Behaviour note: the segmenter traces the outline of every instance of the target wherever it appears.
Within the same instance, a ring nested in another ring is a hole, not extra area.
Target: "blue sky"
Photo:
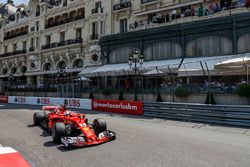
[[[28,0],[14,0],[14,1],[15,4],[19,4],[28,2]],[[7,0],[3,0],[3,1],[5,4]]]

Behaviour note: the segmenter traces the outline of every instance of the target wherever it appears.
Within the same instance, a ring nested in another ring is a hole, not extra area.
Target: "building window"
[[[51,39],[50,35],[47,35],[46,38],[46,45],[49,45],[51,43]]]
[[[31,38],[30,47],[33,48],[34,46],[34,38]]]
[[[99,2],[97,2],[95,3],[95,7],[96,9],[101,8],[102,4],[100,0]]]
[[[16,52],[17,48],[17,44],[13,44],[13,52]]]
[[[78,39],[82,38],[82,28],[77,28],[76,31],[76,37],[77,39],[80,38]]]
[[[38,49],[39,45],[39,37],[36,37],[36,46]]]
[[[36,21],[36,31],[39,31],[39,21]]]
[[[100,27],[100,33],[101,35],[105,34],[105,30],[104,21],[101,21],[100,24],[101,24]]]
[[[37,5],[36,10],[36,16],[40,16],[40,7],[41,6]]]
[[[127,19],[121,19],[120,22],[120,33],[128,32],[127,31]]]
[[[8,46],[4,46],[4,53],[6,54],[8,51]]]
[[[27,42],[25,41],[23,41],[23,50],[26,50],[27,44]]]
[[[92,25],[92,35],[91,39],[94,40],[92,39],[97,39],[98,37],[97,30],[98,30],[97,26],[97,22],[93,22]]]
[[[67,0],[63,0],[63,6],[67,6]]]
[[[65,32],[60,32],[60,42],[66,41],[65,40]]]

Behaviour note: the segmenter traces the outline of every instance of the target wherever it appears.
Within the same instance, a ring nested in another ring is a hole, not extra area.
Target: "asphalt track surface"
[[[88,112],[80,111],[86,114],[90,122],[95,118],[102,118],[106,119],[109,128],[117,133],[117,140],[97,146],[73,149],[66,149],[61,145],[53,144],[50,134],[38,127],[32,126],[32,117],[34,112],[39,110],[40,107],[36,106],[12,105],[0,105],[0,143],[4,146],[10,146],[17,150],[35,167],[81,167],[85,166],[90,167],[216,167],[250,167],[250,129],[227,127],[195,123],[173,121],[160,119],[155,119],[146,117],[112,114],[89,111]]]

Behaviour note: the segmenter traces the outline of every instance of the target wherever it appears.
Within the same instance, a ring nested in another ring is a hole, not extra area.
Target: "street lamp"
[[[8,87],[11,88],[12,87],[12,84],[15,78],[13,74],[10,74],[8,77],[9,83]],[[9,90],[11,93],[11,89]]]
[[[139,63],[141,68],[142,66],[142,65],[144,62],[144,56],[139,54],[139,51],[137,50],[135,50],[132,55],[131,54],[128,60],[128,63],[131,69],[133,69],[135,73],[135,86],[134,84],[135,91],[134,100],[137,101],[137,82],[136,84],[137,80],[137,71],[139,71],[139,66],[138,68],[137,63]],[[134,63],[134,67],[133,65]]]
[[[59,80],[59,84],[63,83],[61,81],[62,78],[66,77],[67,74],[65,69],[61,69],[56,73],[58,74],[56,74]],[[61,86],[61,98],[63,94],[63,86],[64,85],[59,85],[59,88]]]

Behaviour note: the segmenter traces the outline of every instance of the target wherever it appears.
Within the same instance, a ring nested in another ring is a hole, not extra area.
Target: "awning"
[[[239,74],[243,71],[234,71],[235,69],[234,70],[227,68],[217,68],[220,67],[225,66],[226,63],[236,62],[233,60],[237,60],[241,59],[242,61],[242,57],[248,56],[250,54],[245,54],[243,55],[235,55],[223,56],[209,57],[189,58],[185,58],[179,70],[178,71],[178,76],[199,76],[206,75],[206,76],[209,74],[214,76],[219,75],[232,75],[233,73],[238,74]]]
[[[227,68],[233,69],[240,68],[244,68],[248,65],[250,65],[250,55],[246,55],[236,58],[231,59],[215,64],[215,68],[218,69],[229,69]]]
[[[83,76],[92,72],[101,66],[90,66],[92,67],[87,67],[78,74],[78,76]]]
[[[167,74],[160,70],[156,67],[154,69],[147,72],[143,73],[144,76],[162,76],[167,75]]]
[[[135,71],[133,69],[133,65],[131,69],[128,63],[123,63],[121,64],[107,64],[100,67],[92,71],[87,72],[83,70],[79,75],[80,76],[94,77],[95,76],[110,76],[129,75],[134,75]],[[172,71],[170,72],[176,71],[181,62],[182,59],[180,58],[176,59],[168,60],[156,61],[152,61],[144,62],[142,66],[140,68],[140,64],[138,62],[138,69],[141,74],[148,71],[153,70],[153,68],[157,67],[160,70],[164,72],[167,72]]]
[[[82,77],[76,78],[75,77],[74,81],[83,81],[90,82],[91,80],[83,76]]]

